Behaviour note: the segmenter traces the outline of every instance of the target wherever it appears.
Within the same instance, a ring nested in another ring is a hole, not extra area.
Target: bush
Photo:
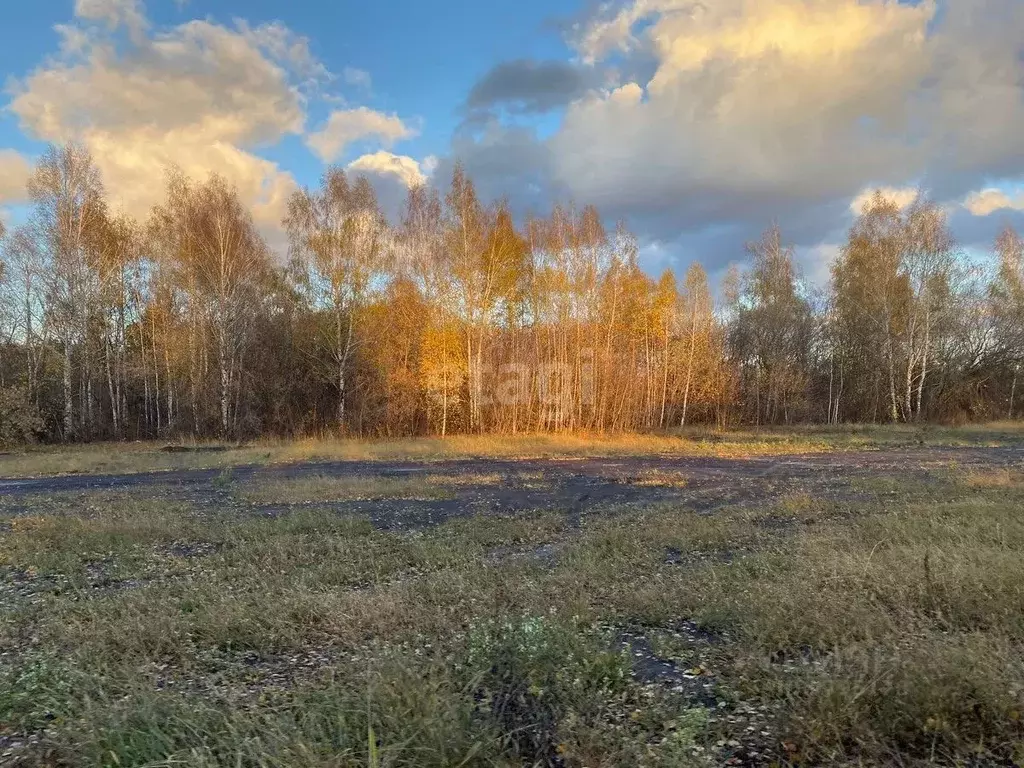
[[[25,395],[24,390],[19,387],[0,388],[0,446],[19,445],[34,442],[43,425],[42,421],[37,408]]]

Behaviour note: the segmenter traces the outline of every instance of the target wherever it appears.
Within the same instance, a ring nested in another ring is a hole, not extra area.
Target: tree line
[[[233,188],[216,175],[200,181],[169,171],[164,201],[142,222],[112,209],[88,151],[70,143],[52,147],[39,159],[27,188],[31,211],[24,223],[0,235],[0,441],[344,434],[375,436],[496,432],[660,429],[689,425],[897,422],[1014,418],[1019,412],[1018,376],[1024,349],[1024,240],[1009,228],[999,236],[992,268],[971,263],[953,241],[942,208],[922,197],[905,208],[877,193],[854,222],[825,289],[809,290],[777,225],[747,247],[747,270],[730,269],[716,303],[701,264],[692,264],[679,282],[670,270],[653,280],[639,267],[637,239],[621,224],[609,232],[594,207],[562,206],[517,223],[505,202],[482,202],[462,168],[456,168],[446,190],[411,188],[399,223],[386,220],[369,180],[330,167],[317,188],[294,192],[282,223],[289,245],[287,254],[273,254]]]

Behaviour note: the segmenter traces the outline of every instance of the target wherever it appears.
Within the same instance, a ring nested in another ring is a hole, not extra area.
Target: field
[[[0,457],[0,764],[16,766],[471,766],[1016,765],[1024,755],[1024,429],[1008,423],[984,428],[823,430],[622,438],[465,438],[447,441],[279,444],[168,453],[154,446],[48,449]]]

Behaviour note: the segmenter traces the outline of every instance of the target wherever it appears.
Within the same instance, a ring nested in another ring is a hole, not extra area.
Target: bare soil
[[[575,524],[585,516],[669,502],[707,515],[726,507],[760,506],[796,495],[818,500],[858,502],[863,499],[865,485],[877,485],[873,493],[941,481],[951,471],[988,471],[1024,467],[1024,447],[923,447],[823,454],[802,454],[745,458],[682,457],[659,456],[602,458],[480,459],[430,461],[348,461],[271,465],[247,465],[221,469],[179,470],[124,474],[85,474],[19,479],[0,479],[0,496],[7,497],[7,508],[17,512],[18,500],[32,496],[113,490],[130,490],[184,500],[212,509],[241,508],[272,517],[302,504],[254,504],[238,499],[232,491],[256,483],[264,484],[315,477],[346,478],[451,478],[450,494],[440,499],[373,498],[359,501],[315,502],[318,508],[330,507],[342,514],[367,516],[378,529],[391,530],[425,528],[455,518],[482,515],[510,515],[530,510],[563,510]],[[673,482],[651,482],[650,477],[672,477]]]

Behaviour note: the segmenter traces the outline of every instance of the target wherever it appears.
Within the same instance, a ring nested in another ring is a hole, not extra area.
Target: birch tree
[[[73,439],[82,423],[74,408],[74,369],[75,347],[85,342],[89,308],[93,299],[87,252],[91,240],[105,213],[103,189],[99,174],[88,151],[80,145],[68,144],[61,147],[50,146],[38,162],[26,188],[33,205],[32,216],[36,245],[45,256],[46,306],[50,321],[60,341],[63,400],[62,429],[63,440]],[[87,413],[91,403],[91,392],[82,393],[80,388],[79,416]]]
[[[368,295],[386,268],[387,242],[384,222],[373,189],[364,176],[351,183],[342,169],[334,167],[325,172],[319,189],[297,191],[291,198],[285,223],[289,234],[291,253],[313,306],[331,315],[331,355],[337,392],[336,421],[338,432],[345,432],[349,373],[359,337],[357,325]]]
[[[251,216],[238,199],[236,191],[216,174],[203,184],[196,185],[179,176],[171,178],[167,202],[154,212],[157,234],[170,244],[167,253],[172,262],[178,284],[184,288],[193,319],[193,382],[198,383],[205,351],[200,345],[199,326],[208,322],[213,338],[216,367],[217,414],[220,434],[229,435],[236,431],[245,352],[254,318],[263,299],[262,284],[269,269],[269,258],[265,244],[256,229]],[[193,406],[198,409],[199,388],[193,387]]]

